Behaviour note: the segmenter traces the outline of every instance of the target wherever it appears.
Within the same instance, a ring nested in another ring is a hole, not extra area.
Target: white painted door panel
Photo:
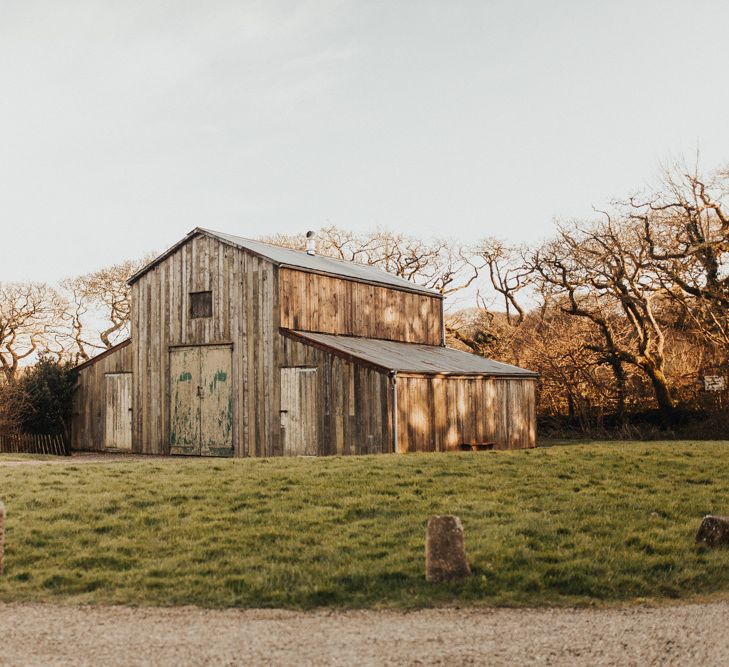
[[[109,373],[105,375],[106,391],[104,447],[109,449],[132,450],[132,405],[131,401],[132,373]]]

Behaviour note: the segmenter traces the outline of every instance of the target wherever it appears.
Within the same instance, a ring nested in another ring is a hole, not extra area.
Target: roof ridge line
[[[274,244],[201,227],[196,227],[183,238],[158,256],[130,277],[127,283],[131,285],[157,265],[166,259],[189,241],[199,235],[207,237],[261,257],[275,266],[322,275],[327,275],[345,280],[378,286],[388,289],[398,290],[443,299],[444,295],[431,288],[423,286],[374,265],[325,255],[310,255],[306,252]],[[301,261],[291,260],[290,256],[301,257]],[[329,271],[327,264],[337,263]],[[271,252],[266,252],[267,247]],[[341,266],[342,270],[336,270]]]

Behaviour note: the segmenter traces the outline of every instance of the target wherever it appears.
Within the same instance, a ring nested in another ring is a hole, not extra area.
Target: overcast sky
[[[657,174],[660,162],[701,149],[702,163],[709,169],[729,162],[727,2],[653,1],[384,0],[286,2],[231,0],[70,0],[0,0],[0,280],[54,280],[167,247],[197,225],[246,236],[305,230],[327,224],[362,230],[378,226],[423,235],[451,235],[473,240],[490,234],[527,242],[548,235],[554,218],[590,216],[591,208],[640,187]]]

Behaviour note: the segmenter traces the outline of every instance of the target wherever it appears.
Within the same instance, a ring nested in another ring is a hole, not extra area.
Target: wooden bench
[[[488,443],[476,443],[470,444],[466,443],[459,445],[459,451],[470,451],[474,452],[485,451],[489,451],[494,449],[496,443],[490,442]]]

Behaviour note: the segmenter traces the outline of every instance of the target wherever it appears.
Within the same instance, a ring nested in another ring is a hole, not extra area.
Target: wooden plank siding
[[[441,298],[394,289],[281,267],[279,274],[280,288],[280,322],[282,327],[294,330],[330,333],[435,345],[442,344]]]
[[[278,371],[281,349],[277,308],[278,292],[277,268],[268,261],[207,236],[197,236],[178,248],[132,284],[132,341],[134,380],[133,448],[136,453],[169,454],[170,403],[169,388],[170,349],[176,346],[232,344],[233,438],[234,456],[267,456],[281,454]],[[190,292],[212,291],[213,312],[210,318],[190,318]]]
[[[128,343],[124,343],[113,349],[104,353],[90,363],[80,367],[73,402],[73,409],[71,423],[71,445],[73,450],[86,451],[104,451],[107,389],[106,375],[110,373],[124,373],[132,371],[132,346]]]
[[[392,451],[391,410],[392,393],[390,380],[387,374],[369,367],[357,364],[312,346],[285,336],[282,363],[284,367],[299,367],[316,368],[317,391],[301,398],[309,401],[308,410],[317,413],[318,448],[316,453],[320,455],[340,455],[386,453]]]
[[[201,233],[174,247],[132,282],[131,342],[81,367],[73,419],[73,449],[103,449],[107,373],[132,372],[132,452],[170,455],[171,361],[176,350],[200,345],[213,353],[215,345],[231,359],[213,363],[211,372],[225,375],[226,391],[211,406],[211,420],[232,424],[232,430],[206,446],[210,453],[230,453],[229,444],[235,457],[283,455],[281,368],[316,368],[301,386],[295,405],[308,422],[301,431],[315,435],[300,438],[305,454],[332,455],[391,453],[397,436],[397,452],[457,450],[463,444],[494,443],[497,449],[535,447],[535,379],[486,373],[429,374],[427,365],[405,370],[408,359],[398,359],[393,341],[441,346],[442,300],[437,296],[415,293],[281,266],[255,253]],[[290,330],[356,336],[360,347],[371,337],[370,359],[306,339]],[[190,293],[211,292],[212,316],[192,317]],[[192,394],[204,402],[210,378],[201,373]],[[438,347],[442,365],[430,364],[441,372],[448,367],[445,348]],[[393,385],[390,369],[401,368]],[[433,349],[419,350],[426,358]],[[201,454],[205,435],[199,434]]]
[[[532,379],[503,379],[491,377],[471,377],[417,376],[399,375],[397,379],[398,451],[402,453],[421,451],[457,451],[460,445],[494,444],[494,449],[510,449],[536,447],[536,414],[535,397],[536,381]]]

